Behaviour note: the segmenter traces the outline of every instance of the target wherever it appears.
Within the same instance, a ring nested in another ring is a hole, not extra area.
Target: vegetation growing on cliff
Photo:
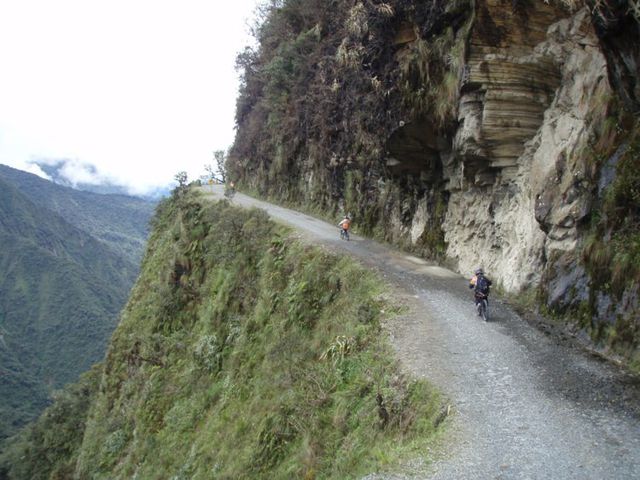
[[[613,180],[602,192],[602,203],[592,216],[591,232],[585,244],[582,255],[582,260],[591,278],[590,300],[582,306],[581,313],[596,338],[605,341],[613,348],[633,357],[632,364],[640,370],[640,333],[637,318],[617,314],[608,324],[591,324],[594,317],[598,315],[600,293],[612,296],[615,302],[625,304],[638,297],[640,285],[640,127],[636,120],[636,124],[625,132],[619,126],[615,127],[620,138],[621,147],[615,151],[608,150],[606,160],[614,163],[607,168],[615,171],[615,176],[605,171],[602,174],[612,176]],[[638,311],[631,307],[630,312]]]
[[[364,232],[386,240],[403,243],[428,256],[439,255],[444,249],[444,238],[441,228],[444,210],[436,206],[447,202],[441,190],[442,178],[441,167],[429,163],[428,154],[432,146],[419,139],[420,159],[407,162],[409,170],[386,164],[388,156],[399,155],[387,141],[406,124],[431,125],[444,136],[455,118],[456,100],[462,75],[467,23],[470,10],[468,1],[417,2],[405,0],[382,2],[331,2],[331,9],[324,1],[282,1],[268,10],[263,23],[257,30],[258,50],[246,50],[238,59],[243,81],[237,108],[238,133],[229,161],[230,176],[248,188],[280,201],[311,205],[327,214],[352,213]],[[430,234],[411,244],[408,231],[413,214],[419,207],[427,210]],[[403,226],[401,234],[397,228],[387,228],[395,222]]]
[[[546,272],[539,289],[539,298],[545,312],[554,317],[559,317],[571,325],[576,325],[588,333],[597,346],[625,361],[633,369],[640,372],[640,328],[637,299],[640,292],[640,148],[640,125],[636,117],[624,109],[620,97],[609,95],[599,100],[590,120],[596,128],[590,145],[577,153],[584,161],[588,188],[592,190],[593,204],[589,206],[589,214],[581,226],[583,241],[576,251],[560,252],[553,258],[548,259],[551,268]],[[572,282],[565,296],[557,296],[558,283]]]
[[[81,447],[59,451],[61,458],[38,459],[43,440],[34,429],[22,439],[20,450],[34,470],[9,462],[8,468],[14,478],[34,478],[36,467],[71,465],[79,478],[349,478],[393,464],[402,455],[430,440],[440,420],[437,395],[423,382],[408,381],[399,373],[380,327],[381,311],[393,308],[384,301],[379,281],[350,260],[297,243],[260,211],[235,209],[225,202],[210,204],[185,191],[177,191],[173,198],[160,206],[141,274],[110,345],[98,393],[93,397]]]

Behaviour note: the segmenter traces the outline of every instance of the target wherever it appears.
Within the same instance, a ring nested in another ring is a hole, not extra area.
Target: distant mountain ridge
[[[37,206],[55,212],[71,224],[83,230],[109,245],[114,250],[138,263],[143,251],[148,227],[147,222],[153,213],[155,202],[128,195],[116,194],[108,195],[74,189],[67,186],[62,186],[32,174],[0,164],[0,177],[11,183]]]
[[[147,224],[154,207],[152,203],[132,197],[117,195],[100,195],[62,187],[30,174],[0,165],[0,346],[0,440],[37,415],[47,405],[51,388],[58,388],[75,379],[103,356],[106,344],[117,322],[117,316],[137,275],[146,237]]]

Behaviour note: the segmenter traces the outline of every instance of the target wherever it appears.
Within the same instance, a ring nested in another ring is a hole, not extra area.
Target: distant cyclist
[[[351,225],[351,219],[349,215],[345,215],[343,219],[338,225],[340,229],[340,234],[341,238],[346,239],[348,242],[349,238],[349,229]]]
[[[469,288],[474,290],[475,303],[478,310],[478,315],[481,315],[480,306],[485,299],[488,306],[488,297],[490,292],[490,288],[492,284],[491,280],[485,276],[482,268],[475,269],[474,276],[470,280],[469,284]]]
[[[235,183],[231,180],[227,185],[224,192],[224,196],[228,198],[229,199],[233,198],[236,192],[235,187]]]

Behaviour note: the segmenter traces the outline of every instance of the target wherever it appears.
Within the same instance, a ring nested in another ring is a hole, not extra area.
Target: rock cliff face
[[[539,280],[547,260],[555,252],[574,251],[577,246],[579,225],[589,213],[592,199],[585,156],[578,154],[587,146],[595,125],[589,116],[611,93],[607,77],[605,59],[600,50],[588,13],[584,10],[573,16],[556,21],[559,12],[540,2],[529,18],[502,30],[501,44],[493,45],[498,40],[483,35],[495,22],[483,19],[491,16],[492,8],[504,11],[501,6],[488,6],[479,17],[471,35],[468,78],[463,85],[459,113],[460,126],[455,135],[453,163],[449,166],[451,195],[444,227],[448,244],[447,255],[457,260],[460,271],[469,271],[480,262],[489,268],[508,291],[516,291]]]
[[[245,70],[245,88],[239,101],[238,134],[229,163],[232,174],[261,193],[316,206],[326,212],[352,211],[361,230],[428,256],[443,256],[465,275],[481,264],[508,293],[537,286],[543,303],[559,312],[571,312],[573,320],[602,339],[624,324],[627,351],[637,351],[639,334],[637,292],[640,269],[628,266],[617,272],[602,265],[603,247],[590,240],[596,232],[622,246],[616,254],[626,262],[640,261],[640,248],[623,246],[640,219],[634,187],[627,186],[621,200],[613,194],[619,158],[629,171],[639,164],[633,145],[637,136],[639,41],[638,20],[626,2],[601,2],[569,12],[560,2],[479,0],[472,2],[421,2],[401,1],[372,4],[335,1],[335,12],[297,11],[290,1],[270,13],[259,49]],[[288,55],[293,85],[280,89],[279,101],[269,103],[266,93],[273,95],[272,82],[265,85],[266,76],[291,45],[291,40],[266,41],[270,31],[283,28],[299,45],[307,30],[317,32],[317,44],[306,45],[304,53],[313,64],[301,69],[296,56]],[[269,129],[279,111],[289,127],[287,134]],[[611,219],[627,211],[624,225]]]

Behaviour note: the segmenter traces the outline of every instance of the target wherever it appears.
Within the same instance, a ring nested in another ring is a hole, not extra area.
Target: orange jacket
[[[337,225],[339,226],[345,230],[348,230],[350,227],[351,222],[350,220],[345,218]]]

